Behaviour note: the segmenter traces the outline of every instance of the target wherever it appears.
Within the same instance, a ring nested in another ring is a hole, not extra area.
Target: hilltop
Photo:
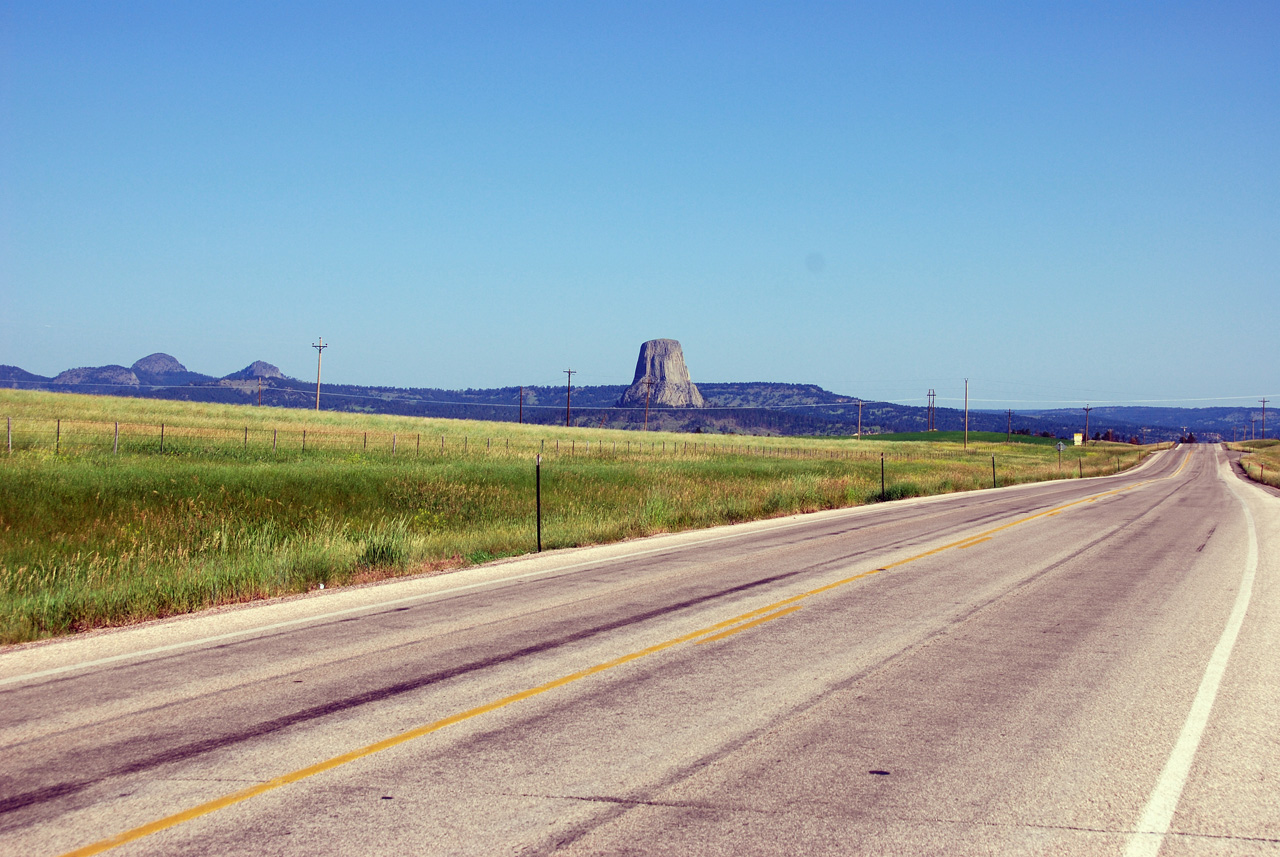
[[[254,360],[237,372],[217,377],[190,370],[172,355],[154,352],[128,366],[110,365],[69,369],[53,377],[40,376],[15,366],[0,366],[0,387],[296,408],[315,407],[315,382],[286,377],[275,364]],[[703,407],[666,407],[656,403],[649,410],[649,428],[675,431],[772,435],[851,435],[859,430],[859,398],[835,393],[815,385],[768,382],[700,382]],[[425,386],[409,388],[325,383],[321,387],[321,408],[328,410],[561,425],[565,418],[565,387],[535,386],[455,390]],[[1249,426],[1250,410],[1237,408],[1188,409],[1136,407],[1096,407],[1090,417],[1090,431],[1119,440],[1137,438],[1152,441],[1175,439],[1190,430],[1202,440],[1231,439],[1234,426]],[[571,424],[639,429],[644,422],[644,406],[618,407],[628,388],[626,384],[573,387]],[[860,423],[863,434],[924,431],[927,427],[927,410],[923,407],[863,400]],[[1083,415],[1077,408],[1017,412],[1011,429],[1018,434],[1067,438],[1083,429]],[[1006,412],[970,410],[969,430],[1005,433],[1010,426]],[[936,408],[935,427],[946,432],[964,429],[964,413],[960,409]]]

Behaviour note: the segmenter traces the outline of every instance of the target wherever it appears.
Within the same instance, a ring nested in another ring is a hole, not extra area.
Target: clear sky
[[[153,351],[169,352],[191,369],[222,376],[261,358],[300,378],[314,377],[316,337],[325,338],[325,381],[453,388],[562,383],[569,367],[577,384],[629,384],[642,340],[680,339],[695,381],[802,381],[854,396],[922,405],[930,387],[945,406],[960,402],[966,376],[978,408],[1153,402],[1198,407],[1280,396],[1280,3],[1028,3],[472,2],[444,3],[0,2],[0,360],[46,376],[74,366],[128,364]]]

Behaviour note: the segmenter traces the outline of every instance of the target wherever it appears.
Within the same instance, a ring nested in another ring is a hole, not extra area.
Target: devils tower
[[[669,339],[655,339],[642,344],[640,351],[633,383],[624,393],[618,403],[618,407],[644,407],[647,395],[649,405],[676,407],[703,407],[705,403],[702,396],[691,380],[679,341]]]

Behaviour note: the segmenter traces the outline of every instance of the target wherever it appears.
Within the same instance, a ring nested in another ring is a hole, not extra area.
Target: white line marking
[[[1161,848],[1188,777],[1231,653],[1243,623],[1249,605],[1258,562],[1257,536],[1253,517],[1247,505],[1230,480],[1224,480],[1242,507],[1247,527],[1248,541],[1244,575],[1232,611],[1221,636],[1213,652],[1181,732],[1152,792],[1133,833],[1129,837],[1124,857],[1154,857]]]

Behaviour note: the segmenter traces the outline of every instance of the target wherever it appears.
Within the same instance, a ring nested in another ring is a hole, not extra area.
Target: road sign
[[[1062,452],[1065,448],[1065,444],[1061,441],[1056,444],[1057,451]]]

